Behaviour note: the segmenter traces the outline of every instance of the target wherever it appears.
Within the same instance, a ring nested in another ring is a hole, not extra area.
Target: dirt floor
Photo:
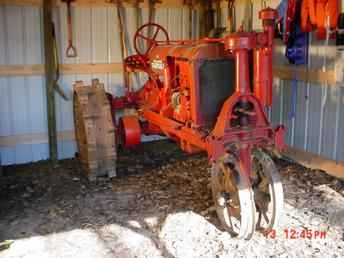
[[[209,171],[206,157],[202,155],[187,155],[181,152],[175,144],[167,141],[143,144],[137,150],[121,152],[119,156],[118,177],[113,179],[102,178],[97,182],[88,182],[82,172],[77,161],[73,159],[62,161],[57,169],[50,169],[49,164],[44,162],[20,166],[5,167],[0,182],[0,244],[0,258],[38,257],[51,258],[77,258],[88,257],[92,258],[161,257],[337,257],[344,257],[344,182],[319,171],[310,171],[298,165],[282,161],[277,161],[283,180],[285,192],[285,213],[275,237],[273,234],[265,236],[257,232],[251,241],[235,239],[221,229],[212,206],[211,192],[209,186]],[[311,233],[309,238],[304,238],[304,229]]]

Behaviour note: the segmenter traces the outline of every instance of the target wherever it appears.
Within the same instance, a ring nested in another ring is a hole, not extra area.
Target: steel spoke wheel
[[[255,149],[252,154],[252,187],[254,194],[254,198],[257,215],[256,229],[263,232],[275,228],[277,225],[283,212],[284,200],[283,189],[280,177],[277,169],[273,161],[269,155],[259,149]]]
[[[212,188],[212,192],[218,217],[225,229],[234,236],[245,239],[250,239],[252,236],[255,229],[255,207],[253,197],[253,193],[248,179],[240,170],[237,160],[232,157],[228,157],[218,160],[212,167],[211,182]]]

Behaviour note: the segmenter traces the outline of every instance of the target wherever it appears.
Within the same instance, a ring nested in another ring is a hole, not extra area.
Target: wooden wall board
[[[9,5],[31,5],[33,6],[42,5],[43,0],[0,0],[0,5],[4,4]],[[85,6],[92,5],[101,6],[105,6],[114,4],[106,0],[78,0],[74,3],[72,3],[72,5]],[[155,6],[158,8],[175,7],[181,7],[181,8],[186,5],[183,4],[183,0],[165,0],[161,2],[163,3],[159,3]],[[126,0],[128,1],[123,1],[125,5],[129,6],[134,4],[137,2],[134,0]],[[139,5],[142,7],[148,7],[148,1],[146,0]],[[59,5],[64,4],[61,0],[54,0],[55,5]]]
[[[332,70],[325,72],[318,69],[310,69],[310,70],[299,68],[295,68],[287,66],[284,67],[280,66],[274,66],[273,69],[274,76],[286,80],[292,80],[296,77],[298,81],[304,81],[316,83],[322,83],[327,81],[329,86],[335,85],[335,72]],[[123,70],[123,65],[120,63],[111,63],[107,64],[101,63],[94,64],[87,63],[83,64],[60,64],[60,70],[61,74],[84,74],[107,73],[121,73]],[[0,66],[0,76],[15,76],[44,75],[44,69],[43,65],[35,64],[33,65],[4,65]]]
[[[295,78],[299,81],[304,81],[316,83],[322,83],[327,82],[328,85],[335,85],[335,74],[334,70],[330,70],[325,72],[319,69],[312,69],[298,68],[287,66],[274,66],[273,68],[274,76],[286,80],[292,80]]]
[[[283,152],[283,156],[284,156],[295,161],[308,168],[314,169],[318,169],[322,170],[331,175],[340,178],[344,178],[344,164],[323,157],[315,154],[297,149],[295,148],[289,147]],[[34,134],[28,134],[8,136],[4,136],[0,137],[0,147],[14,146],[20,144],[32,144],[47,143],[48,139],[47,133],[38,133]],[[58,132],[57,136],[58,140],[63,141],[67,141],[75,139],[74,131],[61,131],[63,132]]]
[[[121,63],[101,64],[103,63],[93,64],[88,63],[84,64],[60,64],[60,74],[86,74],[107,73],[119,73],[123,71],[123,66]],[[44,66],[39,64],[35,64],[33,65],[4,65],[0,66],[0,76],[21,76],[40,75],[44,75]]]
[[[35,133],[31,134],[24,134],[16,135],[4,136],[0,136],[0,147],[6,147],[13,146],[21,144],[34,144],[47,143],[48,141],[48,134],[46,133]],[[74,132],[75,131],[63,131],[57,133],[57,139],[61,141],[73,140],[75,139]]]
[[[308,152],[291,147],[288,147],[283,153],[283,155],[308,168],[313,169],[320,169],[333,176],[344,179],[344,164],[335,161],[324,157],[319,155],[318,155]]]

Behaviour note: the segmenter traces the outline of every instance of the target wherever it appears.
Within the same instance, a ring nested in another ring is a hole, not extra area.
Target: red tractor
[[[218,217],[225,228],[231,233],[241,238],[249,239],[255,230],[265,231],[275,227],[283,209],[283,191],[279,175],[274,163],[268,154],[284,147],[284,126],[279,126],[274,130],[268,121],[265,108],[271,106],[272,98],[272,61],[274,25],[277,14],[273,9],[267,8],[258,13],[263,25],[263,31],[246,33],[242,31],[219,38],[205,38],[198,40],[170,40],[167,31],[158,24],[150,23],[139,28],[135,34],[134,45],[137,54],[128,57],[124,60],[125,72],[141,72],[147,75],[147,82],[137,91],[127,85],[125,95],[120,97],[105,94],[104,87],[95,79],[91,86],[83,86],[82,82],[77,82],[74,87],[75,93],[74,105],[77,141],[81,160],[87,165],[90,178],[103,174],[115,175],[116,145],[120,144],[127,149],[140,144],[141,135],[164,135],[178,143],[183,151],[188,153],[207,152],[211,168],[211,178],[212,192]],[[125,114],[117,120],[114,114],[120,110],[131,110],[131,114]]]

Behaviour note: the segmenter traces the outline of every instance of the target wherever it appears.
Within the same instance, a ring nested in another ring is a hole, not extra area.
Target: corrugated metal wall
[[[284,124],[287,128],[286,141],[290,146],[329,158],[340,162],[344,162],[344,136],[342,132],[344,125],[344,93],[343,84],[332,85],[311,83],[300,81],[291,81],[274,78],[273,106],[269,115],[271,120],[274,124]],[[330,40],[328,47],[324,41],[319,41],[315,39],[314,33],[310,33],[309,48],[308,69],[318,69],[333,70],[336,62],[343,62],[337,59],[339,54],[334,45],[334,40]],[[289,65],[285,55],[285,48],[281,41],[277,39],[274,60],[274,65],[283,66]],[[253,14],[255,15],[253,26],[254,29],[260,29],[261,25],[257,15],[261,5],[260,1],[254,5],[254,10]],[[275,0],[267,1],[271,7],[276,7],[280,1]],[[244,13],[244,7],[239,12],[239,25]],[[306,68],[305,66],[288,66],[296,68],[301,67]],[[344,1],[340,1],[342,8]]]
[[[276,78],[274,81],[274,93],[273,106],[271,114],[271,119],[275,124],[280,123],[285,124],[288,129],[286,140],[290,146],[342,162],[344,161],[344,142],[342,130],[344,125],[344,98],[342,85],[332,85],[302,82],[303,81],[291,81],[281,80]],[[327,62],[326,69],[334,69],[336,50],[332,41],[329,46],[324,45],[324,41],[318,42],[311,34],[310,38],[309,57],[309,68],[324,69],[324,66]],[[284,46],[280,46],[276,53],[275,64],[284,64],[287,62],[284,56]],[[296,112],[293,114],[294,107]]]
[[[340,162],[344,162],[344,139],[342,131],[344,127],[344,99],[343,84],[341,83],[334,85],[311,83],[300,81],[288,81],[274,78],[274,93],[273,106],[271,114],[271,119],[274,124],[283,123],[288,129],[286,140],[289,145],[301,150],[304,150]],[[339,54],[332,39],[327,46],[325,41],[317,41],[313,32],[309,36],[309,47],[308,68],[314,69],[327,70],[333,70],[336,62],[343,62],[338,59]],[[288,65],[285,56],[284,58],[285,48],[280,41],[275,52],[274,65]],[[344,2],[341,2],[342,7]],[[293,110],[297,111],[294,114]]]
[[[327,157],[335,160],[344,162],[344,136],[341,129],[344,129],[344,95],[343,88],[339,85],[329,87],[324,84],[320,85],[297,81],[293,92],[293,82],[285,81],[275,78],[273,106],[270,117],[274,124],[282,123],[286,125],[288,129],[286,140],[291,146]],[[120,62],[120,55],[119,40],[115,7],[106,6],[102,7],[80,6],[74,9],[74,22],[75,42],[79,56],[75,59],[69,59],[64,56],[64,50],[66,46],[66,8],[62,7],[55,10],[55,22],[60,48],[61,63],[105,63]],[[0,136],[6,136],[36,133],[46,133],[47,129],[46,120],[46,110],[44,81],[41,76],[33,76],[27,77],[0,77]],[[42,64],[41,12],[38,7],[28,7],[0,6],[0,65],[11,64]],[[0,146],[2,164],[24,163],[48,158],[48,149],[46,141],[40,143],[11,146]],[[166,27],[173,38],[187,38],[188,32],[188,9],[170,9],[157,9],[157,22]],[[70,75],[62,77],[60,83],[70,96],[72,84],[76,80],[83,80],[89,83],[91,78],[99,78],[110,92],[121,92],[122,78],[121,74],[91,74],[89,75]],[[309,63],[311,68],[322,68],[325,61],[327,69],[333,69],[337,50],[333,46],[325,47],[323,41],[319,42],[311,38]],[[73,124],[72,103],[64,100],[57,96],[57,120],[58,131],[64,131],[73,130]],[[59,141],[59,158],[73,157],[75,150],[75,141]],[[132,39],[135,29],[134,8],[126,8],[126,20],[129,31],[128,40]],[[284,54],[284,47],[281,45],[276,48],[275,64],[287,64]],[[241,23],[245,14],[245,8],[241,5],[236,9],[237,25]],[[260,22],[257,18],[260,2],[254,5],[254,29],[260,28]],[[143,9],[143,22],[147,21],[148,11]],[[272,6],[276,6],[279,1],[268,1]],[[296,106],[296,113],[292,116],[293,102]],[[223,9],[223,22],[225,22],[227,12]]]
[[[344,128],[344,83],[335,85],[331,85],[311,83],[300,81],[291,81],[274,78],[273,106],[269,114],[270,119],[274,125],[283,124],[287,127],[286,143],[291,146],[303,150],[340,162],[344,162],[344,135],[342,132]],[[308,68],[315,69],[320,69],[333,70],[336,62],[344,62],[337,59],[339,54],[334,45],[334,41],[330,39],[329,46],[325,46],[325,41],[319,41],[315,39],[314,33],[310,34]],[[285,51],[285,47],[280,40],[276,40],[276,46],[274,58],[274,65],[283,66],[289,65],[287,60],[284,55]],[[243,22],[249,13],[246,5],[236,5],[236,21],[237,27]],[[261,29],[261,23],[258,19],[258,12],[262,8],[261,1],[255,1],[253,8],[253,29]],[[266,1],[268,5],[274,8],[281,2],[278,0]],[[344,5],[344,1],[340,1],[342,9]],[[288,66],[297,68],[306,66]],[[224,9],[223,16],[227,16]]]
[[[45,97],[44,87],[40,76],[25,77],[19,76],[17,77],[0,77],[0,136],[18,135],[42,132],[46,132]],[[28,7],[22,7],[0,6],[0,65],[30,64],[42,63],[41,32],[40,20],[41,16],[38,8]],[[3,164],[21,163],[46,158],[48,154],[46,144],[37,144],[33,146],[29,145],[5,146],[1,146],[1,159]]]
[[[119,38],[116,9],[114,6],[78,6],[73,9],[74,40],[78,53],[78,58],[66,58],[64,52],[67,42],[66,6],[62,4],[54,13],[54,19],[59,47],[60,63],[110,63],[121,62]],[[0,77],[0,137],[31,134],[47,133],[45,86],[44,78],[40,76],[12,76],[10,77]],[[16,6],[2,6],[0,8],[0,65],[43,64],[42,39],[42,12],[40,7]],[[24,144],[4,146],[0,146],[1,156],[1,165],[24,163],[48,158],[48,147],[46,141],[33,144]],[[156,10],[156,22],[167,28],[172,38],[187,38],[189,21],[187,8],[168,8]],[[60,86],[66,91],[68,96],[72,97],[72,84],[77,80],[84,80],[87,84],[94,78],[98,78],[102,81],[109,92],[120,94],[122,90],[122,74],[90,74],[88,75],[66,75],[61,77]],[[72,101],[65,101],[56,94],[57,130],[60,132],[73,130],[73,122]],[[130,45],[129,51],[133,54],[132,39],[136,29],[135,22],[134,8],[125,8],[126,26],[128,30],[128,41]],[[75,152],[75,141],[58,141],[58,154],[59,158],[73,157]],[[148,8],[142,8],[142,17],[143,23],[148,21]]]

